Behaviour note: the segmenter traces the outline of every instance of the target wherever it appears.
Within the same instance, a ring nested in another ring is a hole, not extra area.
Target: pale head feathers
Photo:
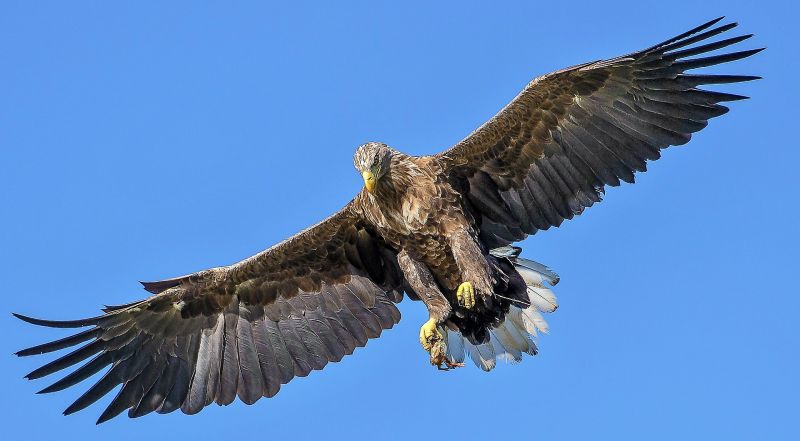
[[[393,151],[390,147],[385,144],[378,142],[369,142],[359,146],[356,151],[353,158],[354,166],[358,171],[363,173],[368,171],[374,174],[377,179],[388,171]]]

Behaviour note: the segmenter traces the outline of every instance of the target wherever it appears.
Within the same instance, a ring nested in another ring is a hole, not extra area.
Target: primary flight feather
[[[40,392],[54,392],[70,387],[105,369],[105,374],[63,412],[69,414],[85,408],[121,385],[118,393],[98,419],[99,424],[127,410],[130,417],[181,410],[192,415],[213,402],[229,404],[238,396],[245,404],[276,395],[282,384],[343,358],[401,320],[396,305],[405,294],[424,303],[431,317],[421,328],[419,339],[434,365],[443,369],[459,367],[467,356],[485,370],[491,370],[498,359],[516,360],[538,351],[533,339],[548,328],[541,315],[558,308],[552,289],[559,277],[542,264],[521,258],[513,244],[538,231],[559,225],[600,200],[606,186],[629,182],[667,147],[685,143],[711,119],[729,111],[721,102],[740,100],[743,96],[705,90],[698,86],[754,80],[754,76],[690,74],[686,71],[746,58],[761,49],[708,54],[746,40],[750,35],[708,41],[735,27],[735,23],[715,27],[721,17],[650,48],[619,57],[579,65],[537,78],[493,118],[450,149],[432,156],[413,157],[374,141],[358,147],[353,161],[366,187],[339,212],[283,242],[238,263],[167,280],[142,283],[154,296],[134,303],[105,308],[101,316],[73,321],[49,321],[14,314],[27,322],[51,328],[88,328],[66,338],[19,351],[16,355],[27,356],[80,347],[26,375],[33,380],[79,365],[76,369]]]

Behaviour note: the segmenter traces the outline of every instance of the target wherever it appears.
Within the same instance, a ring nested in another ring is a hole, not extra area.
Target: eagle
[[[14,314],[26,322],[47,327],[81,329],[71,336],[18,351],[20,357],[78,347],[26,375],[33,380],[79,365],[39,393],[62,391],[105,369],[105,373],[63,412],[71,415],[120,387],[97,421],[98,425],[127,410],[130,417],[179,410],[192,415],[214,402],[225,406],[238,398],[248,404],[276,395],[283,384],[340,360],[401,320],[397,304],[405,297],[423,302],[430,317],[421,327],[418,338],[431,363],[441,370],[460,367],[468,356],[482,370],[493,370],[498,360],[520,360],[524,354],[537,354],[536,336],[548,330],[542,314],[557,310],[553,287],[560,277],[543,264],[523,258],[514,244],[537,232],[559,226],[601,200],[606,187],[629,182],[668,146],[684,144],[711,119],[729,111],[722,103],[747,98],[699,87],[756,80],[756,76],[691,73],[687,71],[743,59],[764,49],[708,54],[751,38],[752,34],[720,39],[716,37],[738,26],[734,23],[720,25],[721,17],[651,47],[615,58],[581,64],[535,78],[501,111],[453,147],[432,156],[410,156],[377,141],[358,146],[353,163],[365,187],[338,212],[286,240],[240,262],[161,281],[141,283],[152,296],[129,304],[105,307],[99,316],[58,322]]]

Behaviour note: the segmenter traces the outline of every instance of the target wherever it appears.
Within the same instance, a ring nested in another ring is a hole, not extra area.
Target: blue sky
[[[796,92],[796,7],[789,2],[680,1],[656,9],[637,2],[545,3],[532,2],[376,3],[269,5],[265,2],[118,2],[4,2],[0,7],[0,205],[0,276],[3,282],[0,352],[0,412],[6,437],[120,440],[180,436],[190,439],[296,439],[360,437],[415,439],[462,436],[468,439],[796,439],[800,360],[797,333],[798,208],[791,196],[797,187]],[[635,184],[609,190],[604,201],[573,221],[524,241],[525,255],[549,265],[563,276],[557,291],[562,308],[549,318],[552,333],[540,341],[541,355],[485,373],[472,366],[443,374],[430,367],[417,341],[417,329],[427,316],[421,303],[402,302],[402,323],[341,362],[286,385],[275,398],[249,406],[210,407],[194,418],[177,413],[93,425],[109,398],[73,416],[59,414],[83,390],[75,389],[47,396],[33,395],[46,384],[21,379],[45,358],[16,359],[12,351],[66,334],[25,325],[9,315],[13,311],[54,318],[91,316],[103,303],[118,304],[145,296],[136,280],[153,280],[238,261],[339,210],[362,186],[350,159],[356,145],[378,139],[411,154],[434,153],[453,144],[495,113],[534,76],[574,64],[643,48],[722,14],[741,23],[741,32],[757,34],[746,47],[769,46],[766,52],[717,71],[765,76],[765,80],[722,89],[751,96],[684,146],[671,149]]]

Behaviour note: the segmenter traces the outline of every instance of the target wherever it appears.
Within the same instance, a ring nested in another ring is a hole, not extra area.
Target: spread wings
[[[519,95],[493,118],[452,148],[438,155],[452,183],[463,192],[480,228],[482,239],[492,248],[524,239],[527,235],[559,225],[601,199],[605,185],[618,186],[620,181],[634,182],[634,172],[646,170],[646,161],[658,159],[663,148],[688,142],[692,133],[703,129],[709,119],[726,113],[728,109],[718,103],[746,98],[741,96],[698,89],[700,85],[742,82],[759,78],[750,76],[714,75],[691,75],[686,71],[745,58],[762,49],[690,58],[735,44],[750,37],[746,35],[695,45],[736,27],[735,23],[712,28],[723,18],[719,18],[650,48],[617,58],[584,64],[549,74],[533,80]]]
[[[50,321],[16,315],[33,324],[58,328],[89,328],[75,335],[17,352],[21,356],[40,354],[80,345],[77,349],[27,374],[29,379],[40,378],[83,362],[78,368],[41,392],[54,392],[76,384],[109,366],[102,378],[65,410],[65,415],[83,409],[122,384],[121,388],[97,422],[103,422],[128,409],[132,418],[152,412],[166,413],[179,409],[192,415],[213,402],[229,405],[237,395],[248,404],[276,394],[282,384],[339,360],[399,321],[400,315],[393,302],[401,301],[403,280],[393,251],[359,222],[350,205],[326,220],[261,253],[231,266],[211,269],[175,279],[143,284],[155,296],[137,303],[107,308],[102,316],[74,321]]]

